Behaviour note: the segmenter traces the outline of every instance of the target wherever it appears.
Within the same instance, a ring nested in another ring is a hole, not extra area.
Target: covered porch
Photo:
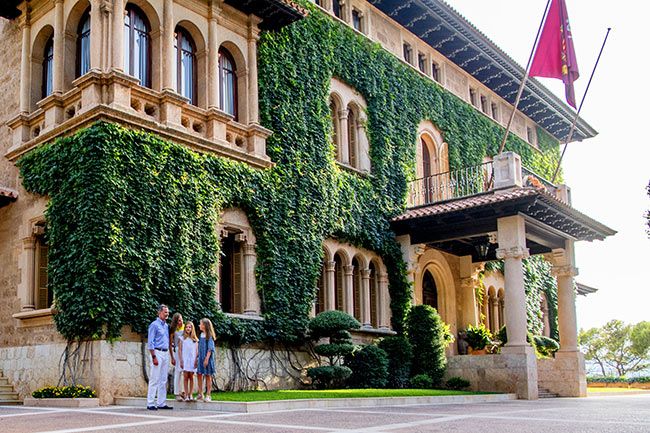
[[[457,356],[453,350],[449,360],[450,374],[465,377],[476,383],[483,383],[482,390],[516,392],[520,398],[533,399],[538,398],[538,380],[546,388],[562,396],[586,396],[586,384],[583,359],[577,347],[577,331],[574,279],[578,272],[575,265],[574,242],[584,240],[591,241],[612,235],[616,232],[571,207],[570,189],[564,185],[554,185],[522,167],[521,160],[517,154],[509,152],[495,157],[493,161],[476,166],[419,179],[412,183],[408,211],[392,220],[392,225],[399,237],[415,290],[415,303],[425,302],[421,266],[429,266],[419,257],[436,254],[447,257],[448,269],[437,274],[436,283],[440,292],[445,292],[435,304],[444,320],[450,324],[454,332],[479,323],[480,313],[474,293],[477,267],[483,262],[499,259],[504,261],[504,297],[503,310],[508,340],[500,354],[485,357]],[[552,265],[552,271],[558,285],[558,327],[560,338],[560,351],[538,371],[538,363],[532,348],[527,342],[527,319],[523,259],[541,253]]]

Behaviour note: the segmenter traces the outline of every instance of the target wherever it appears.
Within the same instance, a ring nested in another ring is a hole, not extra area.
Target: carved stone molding
[[[578,268],[573,266],[567,265],[565,266],[552,266],[551,271],[552,275],[556,277],[576,277],[579,273]]]
[[[325,264],[325,268],[326,272],[335,272],[335,268],[336,262],[334,261],[326,261]]]
[[[498,259],[524,259],[529,257],[529,249],[519,246],[508,248],[500,248],[496,250],[496,255]]]

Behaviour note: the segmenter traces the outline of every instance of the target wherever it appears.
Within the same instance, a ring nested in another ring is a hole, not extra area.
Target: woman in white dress
[[[179,354],[179,342],[182,337],[184,328],[182,315],[179,313],[175,313],[172,318],[170,329],[170,345],[169,345],[173,359],[174,370],[173,379],[173,391],[177,401],[183,401],[185,396],[182,390],[182,371],[179,363],[180,359]]]
[[[195,401],[192,394],[194,378],[198,362],[198,340],[193,323],[188,321],[185,325],[182,337],[180,340],[179,349],[180,370],[182,370],[184,377],[185,401]]]

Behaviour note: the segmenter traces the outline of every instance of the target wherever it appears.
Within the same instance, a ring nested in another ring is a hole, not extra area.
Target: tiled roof
[[[437,215],[499,203],[505,202],[526,197],[533,197],[538,195],[540,192],[533,188],[519,188],[514,190],[499,192],[491,192],[473,196],[441,202],[415,208],[409,209],[404,213],[394,218],[393,221],[400,221],[427,216]]]

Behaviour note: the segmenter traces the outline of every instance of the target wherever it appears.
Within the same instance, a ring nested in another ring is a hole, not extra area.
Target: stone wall
[[[537,360],[537,365],[539,380],[539,386],[562,397],[585,397],[587,394],[587,388],[586,375],[583,355],[579,352],[557,352],[554,358]]]
[[[525,353],[506,353],[491,355],[466,355],[448,356],[448,364],[445,378],[456,377],[462,377],[470,382],[470,389],[474,391],[493,392],[516,393],[519,399],[537,399],[538,395],[537,384],[537,372],[535,356],[531,349]]]
[[[79,349],[79,355],[76,363],[77,383],[97,389],[101,405],[112,404],[116,396],[146,396],[147,384],[145,377],[145,369],[147,376],[150,365],[148,352],[142,343],[134,341],[95,341],[82,344]],[[267,347],[260,345],[252,345],[233,351],[217,346],[216,364],[217,370],[215,378],[218,389],[234,388],[271,389],[299,388],[306,378],[305,374],[306,368],[313,365],[314,361],[306,351],[289,352],[281,348],[272,351]],[[21,346],[0,348],[0,369],[15,387],[21,399],[31,395],[31,392],[44,386],[59,384],[61,369],[60,362],[66,347],[65,343],[54,343],[28,346]],[[259,377],[258,383],[246,381],[246,377]],[[143,371],[143,359],[146,367]]]

